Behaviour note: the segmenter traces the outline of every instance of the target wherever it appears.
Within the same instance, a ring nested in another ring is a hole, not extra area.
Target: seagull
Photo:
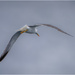
[[[30,26],[26,25],[21,28],[18,30],[17,31],[11,38],[9,42],[4,51],[0,57],[0,62],[3,60],[8,53],[15,42],[19,36],[23,33],[35,34],[39,36],[38,32],[37,31],[37,27],[42,26],[46,26],[51,27],[63,33],[73,37],[73,36],[67,33],[55,26],[48,24],[37,24]]]

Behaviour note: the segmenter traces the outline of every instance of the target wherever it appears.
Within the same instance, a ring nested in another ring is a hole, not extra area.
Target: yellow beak
[[[21,33],[21,34],[29,30],[27,29],[24,31],[19,32]]]
[[[39,34],[37,32],[36,34],[39,36]]]

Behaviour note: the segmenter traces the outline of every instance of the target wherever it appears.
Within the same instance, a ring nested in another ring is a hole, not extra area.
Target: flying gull
[[[55,26],[48,24],[35,24],[37,25],[30,26],[26,25],[18,30],[11,38],[7,46],[4,51],[0,57],[0,62],[3,60],[8,53],[15,42],[20,35],[25,32],[25,33],[34,34],[38,35],[39,36],[38,32],[37,31],[37,27],[42,26],[46,26],[51,27],[61,32],[70,36],[73,36],[69,34]]]

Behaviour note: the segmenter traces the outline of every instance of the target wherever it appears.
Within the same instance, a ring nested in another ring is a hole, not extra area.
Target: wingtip
[[[1,56],[0,58],[0,62],[3,60],[8,53],[7,51],[6,53]]]
[[[69,34],[68,34],[69,36],[73,37],[75,37],[71,35]]]
[[[1,63],[1,59],[0,57],[0,61]]]
[[[72,37],[75,37],[71,35],[69,35]]]
[[[0,58],[0,63],[3,59]]]

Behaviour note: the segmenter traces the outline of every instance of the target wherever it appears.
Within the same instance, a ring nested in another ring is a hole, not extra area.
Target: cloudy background
[[[38,28],[38,32],[40,36],[39,38],[37,35],[29,34],[25,33],[21,35],[13,46],[9,53],[8,54],[2,62],[0,62],[0,74],[37,74],[56,74],[60,73],[70,74],[74,74],[75,72],[75,37],[71,37],[60,32],[52,28],[44,27],[42,27],[42,26]],[[40,1],[36,2],[32,1],[33,2],[18,2],[14,1],[16,2],[0,2],[0,56],[2,53],[9,41],[12,36],[18,29],[26,24],[31,25],[44,23],[47,24],[51,24],[58,27],[59,28],[74,36],[75,36],[75,2],[55,2],[50,1],[44,2]]]

